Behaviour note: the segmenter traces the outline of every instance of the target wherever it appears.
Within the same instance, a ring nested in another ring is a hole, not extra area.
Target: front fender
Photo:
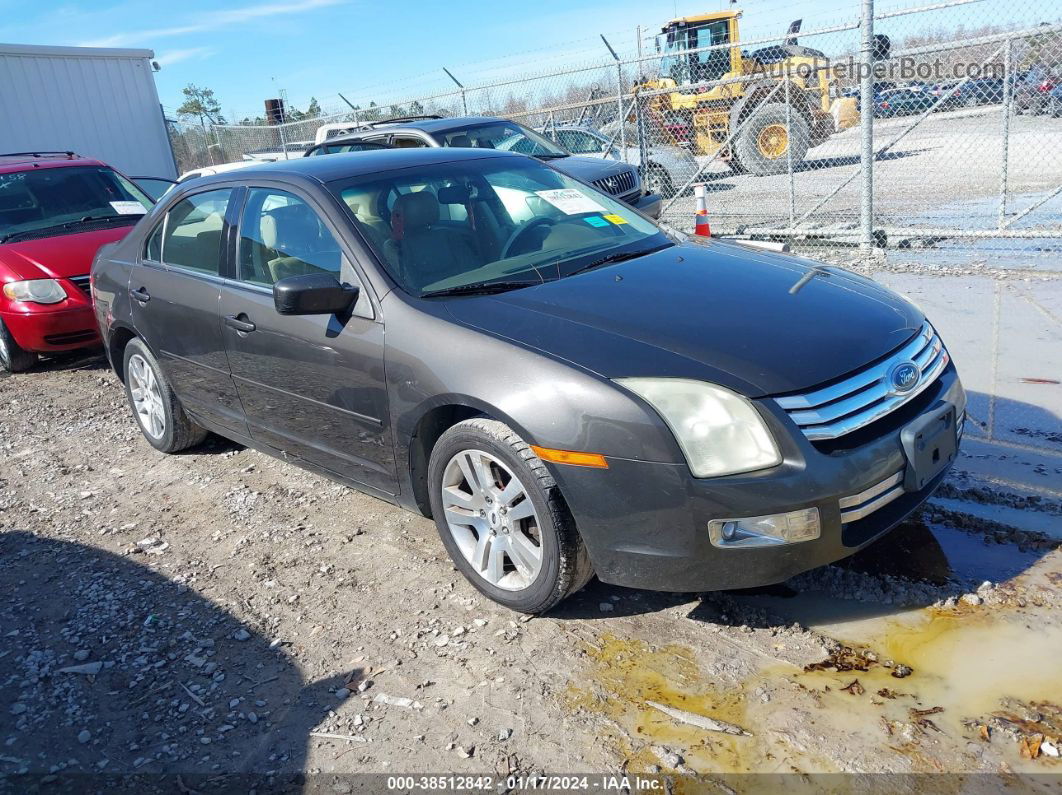
[[[431,410],[445,405],[464,406],[507,423],[528,443],[551,448],[598,453],[610,457],[656,462],[678,463],[685,461],[672,434],[657,414],[606,379],[575,366],[453,321],[443,310],[422,309],[391,294],[385,301],[386,335],[386,373],[398,472],[409,472],[409,444],[422,418]]]

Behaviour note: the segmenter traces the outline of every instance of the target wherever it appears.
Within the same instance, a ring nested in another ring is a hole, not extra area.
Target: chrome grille
[[[90,294],[90,275],[71,277],[68,279],[85,294]]]
[[[806,394],[774,398],[809,440],[827,440],[839,438],[881,418],[913,399],[935,381],[951,359],[935,330],[926,322],[915,338],[890,357],[836,384]],[[889,382],[889,376],[894,366],[906,362],[914,362],[920,374],[914,386],[905,392],[897,392]]]
[[[618,174],[596,180],[591,183],[600,190],[609,194],[619,196],[627,193],[633,190],[636,186],[636,179],[634,170],[628,170]]]

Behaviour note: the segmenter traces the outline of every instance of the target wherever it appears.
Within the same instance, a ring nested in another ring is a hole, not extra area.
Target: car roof
[[[261,164],[220,174],[196,178],[196,184],[202,185],[208,182],[220,182],[233,179],[271,178],[284,176],[307,177],[324,183],[343,178],[354,177],[424,165],[505,157],[527,159],[524,155],[497,150],[431,147],[412,148],[389,148],[364,152],[342,153]]]
[[[103,162],[95,159],[82,157],[71,151],[57,152],[42,151],[36,152],[0,153],[0,173],[11,173],[23,171],[33,168],[48,168],[78,166],[107,166]]]
[[[492,123],[505,122],[513,123],[509,119],[487,116],[468,116],[462,117],[416,120],[412,121],[378,122],[374,126],[361,129],[342,136],[337,136],[326,141],[330,144],[337,143],[347,140],[358,140],[376,135],[411,130],[430,133],[445,132]]]

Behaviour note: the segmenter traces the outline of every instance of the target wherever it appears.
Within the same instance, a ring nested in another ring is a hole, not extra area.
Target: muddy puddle
[[[740,611],[766,610],[781,628],[794,623],[852,650],[806,668],[784,658],[785,636],[773,626],[708,628],[693,641],[668,643],[652,636],[652,621],[635,638],[605,631],[586,645],[587,676],[572,682],[565,697],[570,710],[598,718],[611,752],[633,772],[727,773],[736,772],[925,772],[970,771],[1062,774],[1062,708],[1062,558],[1058,551],[1019,549],[1013,545],[989,543],[967,532],[923,525],[914,535],[901,533],[880,557],[886,561],[902,555],[910,568],[921,553],[920,575],[935,583],[991,579],[1006,597],[977,604],[960,600],[951,608],[928,603],[904,607],[844,598],[826,588],[730,595]],[[745,728],[752,736],[738,736],[703,729],[689,714]],[[734,676],[712,675],[727,665]],[[886,577],[894,573],[882,563]]]

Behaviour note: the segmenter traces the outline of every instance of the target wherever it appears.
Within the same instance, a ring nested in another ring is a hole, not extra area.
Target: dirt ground
[[[965,474],[966,458],[925,513],[854,558],[758,591],[703,594],[651,593],[593,584],[548,616],[526,620],[483,599],[450,565],[432,522],[218,438],[184,455],[163,456],[142,440],[116,379],[98,356],[65,358],[0,381],[0,787],[24,774],[178,773],[189,778],[254,771],[279,790],[313,780],[345,793],[350,773],[603,773],[716,774],[736,772],[1060,773],[1062,666],[1062,501],[984,486]],[[705,728],[704,717],[715,720],[738,734]],[[1008,511],[1023,516],[1020,529],[1004,521]]]

